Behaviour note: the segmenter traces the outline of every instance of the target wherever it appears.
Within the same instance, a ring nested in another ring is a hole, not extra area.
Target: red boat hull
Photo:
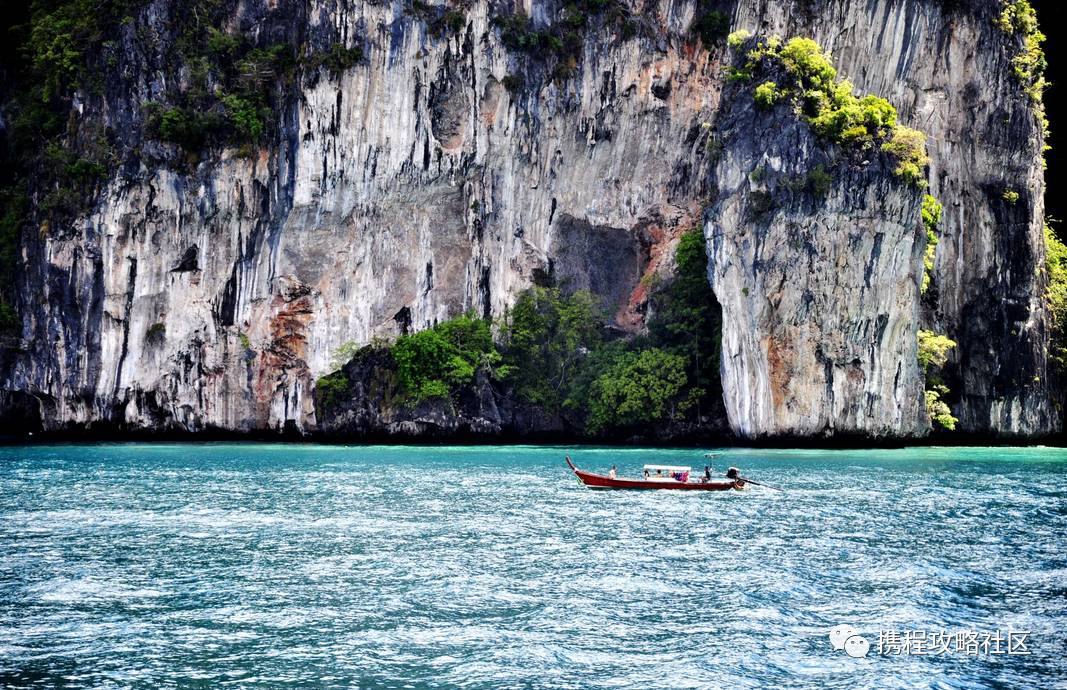
[[[570,458],[566,456],[566,461],[581,483],[591,488],[598,489],[634,489],[669,490],[724,491],[734,489],[741,490],[746,483],[742,480],[715,480],[711,481],[683,482],[668,480],[651,481],[614,478],[580,470],[574,465]]]

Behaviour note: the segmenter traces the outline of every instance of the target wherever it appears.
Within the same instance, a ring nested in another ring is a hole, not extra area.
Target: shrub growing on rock
[[[926,244],[924,252],[924,270],[920,290],[921,294],[927,293],[932,277],[936,255],[936,248],[939,243],[937,230],[942,214],[942,206],[935,197],[925,194],[921,209],[921,217],[926,233]]]
[[[931,367],[940,368],[947,362],[948,352],[958,344],[946,336],[927,330],[920,330],[918,332],[918,357],[920,365],[926,370]]]
[[[943,399],[950,391],[935,372],[946,364],[949,351],[958,344],[946,336],[927,330],[918,330],[918,359],[926,378],[925,400],[927,413],[931,421],[948,430],[954,430],[958,419],[951,414],[951,409]]]
[[[1061,378],[1067,376],[1067,246],[1057,236],[1047,223],[1044,229],[1046,244],[1046,262],[1045,266],[1047,283],[1045,297],[1049,312],[1051,330],[1050,359]]]
[[[789,78],[787,82],[764,81],[754,89],[754,98],[759,107],[768,108],[782,101],[791,100],[795,109],[809,124],[818,135],[846,148],[866,150],[880,142],[881,150],[893,158],[895,175],[909,184],[925,186],[925,171],[928,161],[923,133],[897,124],[897,110],[886,99],[870,94],[860,97],[855,96],[853,84],[846,79],[840,79],[828,56],[813,39],[798,37],[792,38],[784,43],[777,37],[757,40],[736,31],[727,42],[739,52],[748,46],[742,65],[733,67],[727,78],[734,81],[749,81],[760,72],[783,73]]]
[[[780,96],[775,82],[771,81],[766,81],[756,87],[754,94],[755,102],[761,107],[765,109],[772,108],[778,100]]]
[[[399,337],[390,349],[397,366],[398,379],[405,396],[415,402],[436,398],[447,397],[454,388],[471,382],[478,367],[496,365],[500,356],[494,345],[488,320],[474,318],[468,315],[444,322],[430,329]]]

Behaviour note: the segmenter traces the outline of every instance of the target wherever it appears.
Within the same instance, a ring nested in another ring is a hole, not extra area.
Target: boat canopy
[[[648,464],[644,465],[644,470],[654,471],[661,470],[661,471],[674,473],[675,472],[689,472],[692,468],[684,466],[673,466],[663,465]]]

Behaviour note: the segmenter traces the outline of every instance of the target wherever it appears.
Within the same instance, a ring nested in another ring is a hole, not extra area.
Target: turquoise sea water
[[[564,465],[562,447],[358,447],[291,445],[192,444],[0,447],[0,687],[471,688],[1067,688],[1067,450],[965,448],[849,451],[735,450],[713,462],[720,473],[729,463],[785,492],[595,492],[580,486]],[[965,654],[879,655],[880,630],[992,633],[1027,630],[1030,655]],[[703,466],[700,451],[569,448],[579,467],[603,471],[613,462],[628,476],[648,462]],[[866,659],[833,650],[826,632],[845,622],[872,644]]]

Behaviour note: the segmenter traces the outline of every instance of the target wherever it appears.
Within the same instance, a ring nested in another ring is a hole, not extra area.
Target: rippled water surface
[[[562,463],[563,449],[538,447],[417,448],[262,445],[103,445],[0,448],[0,687],[363,687],[904,688],[1067,687],[1067,451],[1052,449],[928,449],[853,451],[738,450],[714,461],[786,489],[736,492],[595,492],[580,486]],[[1028,630],[1031,655],[878,655],[880,630],[981,631]],[[703,465],[700,451],[577,449],[571,453],[580,467],[603,471],[614,461],[623,475],[636,474],[644,462]],[[826,631],[839,623],[851,623],[873,646],[867,658],[855,659],[831,648]]]

